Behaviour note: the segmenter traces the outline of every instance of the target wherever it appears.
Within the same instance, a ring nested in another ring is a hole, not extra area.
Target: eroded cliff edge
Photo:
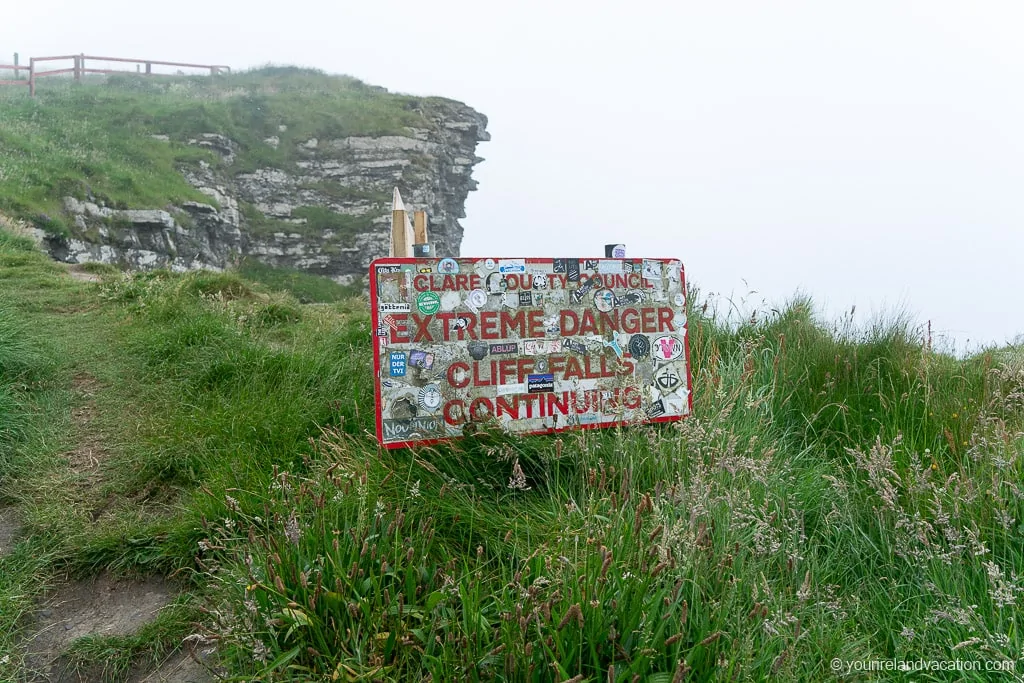
[[[143,148],[166,146],[179,175],[193,191],[158,205],[129,205],[94,187],[87,176],[59,196],[59,216],[29,221],[36,224],[35,234],[53,258],[70,263],[105,262],[132,269],[168,268],[177,271],[201,268],[224,269],[246,258],[328,277],[344,285],[359,281],[372,259],[387,255],[392,189],[398,186],[409,209],[425,209],[429,218],[430,235],[439,256],[459,256],[466,197],[476,186],[471,171],[482,159],[475,154],[478,142],[489,140],[486,117],[466,105],[452,100],[391,95],[382,89],[361,85],[359,110],[346,103],[333,122],[331,108],[316,100],[315,90],[301,94],[317,104],[317,112],[306,112],[292,100],[278,103],[281,93],[262,85],[236,93],[227,91],[223,98],[233,99],[223,126],[214,125],[218,119],[187,108],[176,117],[196,116],[200,121],[185,122],[170,115],[155,116],[133,131],[146,133],[136,143]],[[374,109],[384,112],[385,121],[372,121]],[[365,120],[351,121],[352,116],[365,114]]]

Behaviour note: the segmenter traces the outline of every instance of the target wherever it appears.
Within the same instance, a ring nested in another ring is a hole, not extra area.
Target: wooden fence
[[[133,59],[80,54],[29,58],[29,65],[9,64],[0,64],[0,71],[14,71],[14,79],[0,81],[0,85],[15,85],[28,86],[31,95],[35,95],[37,79],[41,77],[72,74],[76,81],[80,81],[85,74],[102,74],[135,73],[147,75],[167,75],[153,73],[153,66],[166,66],[209,70],[210,76],[231,72],[231,67],[223,65],[197,64],[144,59]],[[86,60],[93,62],[112,62],[136,65],[136,70],[88,68]],[[48,70],[41,70],[38,64],[62,61],[66,63]],[[19,78],[21,72],[26,72],[26,79]]]

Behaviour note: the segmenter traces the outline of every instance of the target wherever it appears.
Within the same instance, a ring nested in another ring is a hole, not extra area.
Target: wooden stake
[[[413,257],[408,216],[398,188],[395,187],[393,197],[392,223],[390,256],[401,258]]]
[[[414,211],[414,244],[427,244],[428,242],[426,213],[422,210]]]

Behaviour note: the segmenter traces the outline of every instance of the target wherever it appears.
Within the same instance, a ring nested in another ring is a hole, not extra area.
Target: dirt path
[[[185,645],[156,667],[147,662],[139,662],[112,677],[109,662],[101,658],[94,661],[83,661],[83,655],[71,656],[70,651],[82,637],[102,638],[133,635],[154,621],[163,609],[173,602],[180,589],[159,575],[130,580],[103,572],[98,576],[82,580],[62,580],[41,598],[24,641],[25,665],[20,678],[33,683],[62,683],[76,681],[126,680],[132,683],[205,683],[215,679]],[[72,380],[71,432],[73,443],[63,454],[69,485],[74,489],[67,498],[68,504],[87,512],[95,529],[117,520],[113,509],[142,504],[148,499],[149,492],[109,491],[115,451],[104,432],[114,421],[102,413],[104,405],[118,405],[101,399],[106,393],[118,391],[118,387],[105,384],[89,371],[92,365],[84,353]],[[0,557],[9,550],[21,530],[21,523],[16,507],[0,508]],[[72,267],[68,274],[77,280],[96,281],[99,277]],[[72,315],[77,311],[70,310],[61,314]]]
[[[0,509],[0,558],[9,553],[20,532],[21,526],[20,520],[16,509],[12,507],[4,507]]]

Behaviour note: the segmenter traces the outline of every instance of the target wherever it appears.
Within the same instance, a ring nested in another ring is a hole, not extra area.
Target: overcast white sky
[[[0,24],[0,62],[16,49],[23,56],[80,52],[226,64],[239,68],[270,62],[314,66],[399,91],[459,98],[489,116],[493,141],[478,148],[480,189],[468,201],[464,255],[551,256],[600,253],[605,242],[625,242],[631,256],[682,257],[690,279],[706,291],[775,304],[803,289],[833,313],[857,304],[857,318],[900,305],[961,345],[1007,341],[1024,332],[1024,229],[1024,3],[932,0],[782,1],[581,1],[381,0],[342,1],[187,0],[161,4],[122,0],[5,3]]]

